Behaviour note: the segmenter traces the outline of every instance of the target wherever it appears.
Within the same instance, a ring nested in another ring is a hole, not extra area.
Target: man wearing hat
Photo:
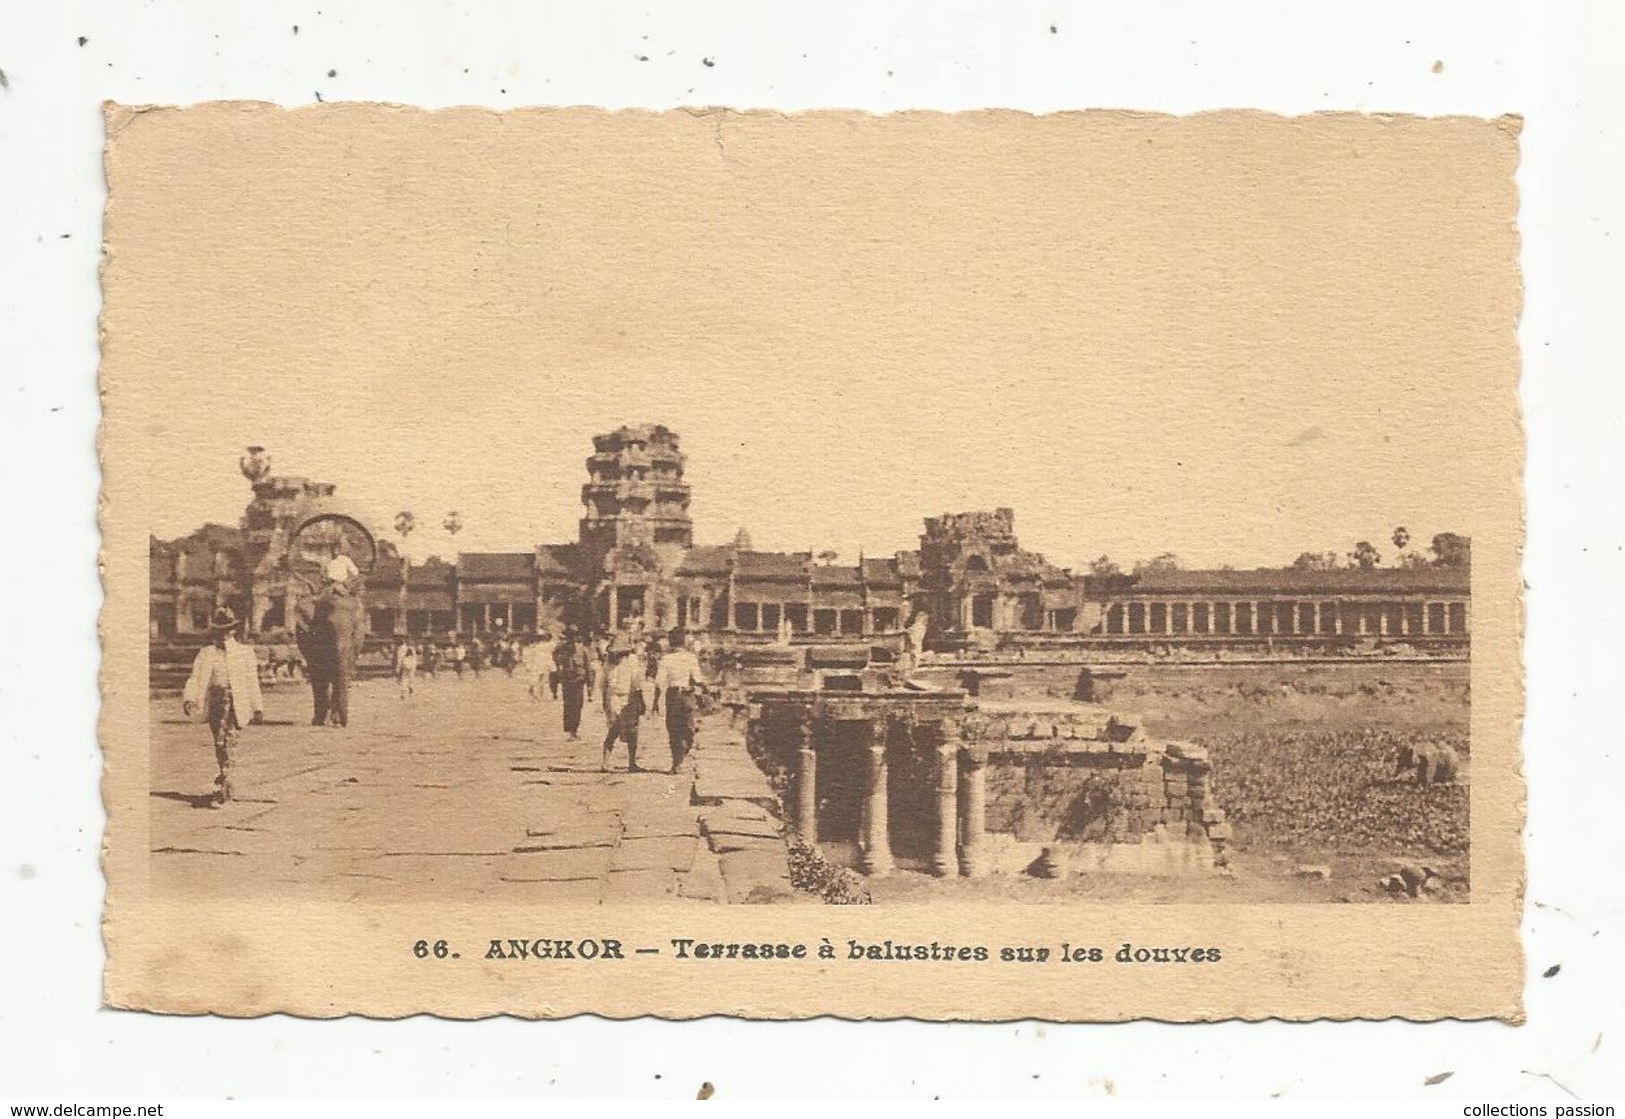
[[[570,740],[578,738],[578,732],[587,689],[591,686],[593,673],[590,654],[580,640],[577,628],[573,626],[567,628],[563,639],[554,650],[553,655],[559,687],[563,701],[563,728]]]
[[[183,692],[183,713],[190,718],[201,718],[210,725],[218,769],[213,805],[222,805],[232,798],[231,775],[232,753],[238,743],[244,713],[255,725],[263,720],[263,700],[258,674],[258,664],[253,650],[238,641],[239,620],[230,608],[220,607],[215,610],[209,627],[211,643],[198,652]]]
[[[663,700],[665,704],[666,723],[672,758],[671,772],[675,775],[694,744],[695,723],[697,716],[696,691],[706,686],[697,655],[686,647],[685,635],[681,629],[673,629],[668,638],[669,649],[661,656],[655,673],[653,709],[658,715]]]
[[[603,708],[609,725],[604,742],[602,768],[607,771],[612,748],[618,739],[626,743],[628,752],[628,771],[640,772],[637,762],[639,723],[644,711],[642,685],[644,675],[639,658],[632,656],[634,642],[625,634],[616,636],[608,648],[609,668],[604,672],[603,689]]]

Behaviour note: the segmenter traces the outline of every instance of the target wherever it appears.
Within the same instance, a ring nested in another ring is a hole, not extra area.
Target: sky
[[[1236,116],[836,116],[270,110],[143,114],[114,141],[104,324],[108,421],[139,436],[147,521],[161,538],[238,518],[250,492],[235,463],[248,443],[268,446],[277,472],[333,482],[345,502],[386,530],[402,508],[418,516],[410,554],[516,550],[574,540],[591,434],[630,422],[665,423],[683,438],[698,542],[724,543],[744,526],[760,550],[834,549],[847,561],[916,546],[924,515],[1012,506],[1021,543],[1073,568],[1105,553],[1125,565],[1171,550],[1188,566],[1269,566],[1370,538],[1388,558],[1392,528],[1405,524],[1421,548],[1436,531],[1472,532],[1508,468],[1486,454],[1516,421],[1515,143],[1490,122]],[[454,508],[466,526],[453,541],[437,525]]]

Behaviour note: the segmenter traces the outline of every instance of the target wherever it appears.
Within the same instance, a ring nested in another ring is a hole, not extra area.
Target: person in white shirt
[[[613,641],[609,649],[610,666],[603,674],[602,694],[604,711],[609,724],[603,746],[602,769],[607,772],[613,747],[618,739],[627,744],[628,772],[641,772],[637,759],[640,720],[643,714],[643,700],[642,683],[644,676],[639,659],[631,655],[631,644],[622,636]]]
[[[557,685],[554,676],[555,667],[553,654],[557,644],[549,633],[544,631],[525,650],[522,663],[525,674],[530,679],[529,694],[534,700],[548,700],[550,693],[556,699]]]
[[[415,690],[415,681],[418,664],[418,653],[415,645],[398,639],[394,652],[393,662],[401,699],[405,700],[413,695]]]
[[[330,557],[323,568],[325,577],[331,582],[346,583],[360,574],[359,569],[351,557],[343,553],[339,544],[335,542],[330,547]]]
[[[187,717],[207,721],[212,733],[218,770],[212,804],[219,807],[232,799],[231,771],[234,751],[238,744],[245,714],[254,725],[262,722],[264,706],[256,657],[252,649],[238,641],[238,620],[230,609],[222,607],[215,611],[210,627],[212,642],[198,652],[183,692],[183,712]]]
[[[680,630],[673,630],[668,637],[669,649],[660,659],[654,678],[654,711],[658,714],[663,701],[665,705],[666,726],[672,755],[671,773],[675,774],[694,745],[695,726],[697,719],[697,691],[706,686],[698,658],[694,652],[686,647],[685,634]]]

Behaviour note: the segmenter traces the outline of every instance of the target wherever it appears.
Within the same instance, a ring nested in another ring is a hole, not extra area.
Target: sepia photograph
[[[926,516],[916,547],[892,551],[758,550],[748,524],[696,540],[697,494],[677,431],[639,423],[584,437],[580,478],[536,477],[526,503],[580,501],[577,537],[501,551],[462,550],[463,514],[374,513],[394,474],[359,478],[368,507],[347,506],[340,484],[282,472],[265,446],[248,446],[238,462],[246,502],[239,518],[151,544],[152,868],[156,885],[181,893],[253,887],[365,900],[428,892],[532,901],[901,904],[956,898],[1282,901],[1466,901],[1468,891],[1470,538],[1447,530],[1415,542],[1403,525],[1378,538],[1354,517],[1324,519],[1351,540],[1274,566],[1189,567],[1173,549],[1121,564],[1107,555],[1066,568],[1021,545],[1011,507]],[[537,512],[490,501],[481,538],[519,540]],[[695,465],[730,506],[744,504],[725,471]],[[1087,538],[1084,528],[1036,526],[1035,535]],[[1415,492],[1390,498],[1405,512],[1425,512]],[[460,482],[478,493],[483,453]],[[813,513],[806,532],[830,531],[827,514]],[[203,477],[176,495],[222,488]]]

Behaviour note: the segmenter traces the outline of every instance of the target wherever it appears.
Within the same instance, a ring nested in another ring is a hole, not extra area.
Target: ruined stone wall
[[[1152,739],[1139,727],[1097,709],[1073,704],[1016,699],[986,702],[968,729],[988,756],[986,826],[995,867],[1011,872],[1021,871],[1046,848],[1066,854],[1075,864],[1096,870],[1164,874],[1207,869],[1224,863],[1231,828],[1210,787],[1211,763],[1203,746]]]
[[[1103,743],[1040,751],[991,749],[989,757],[987,830],[1011,835],[1023,842],[1140,843],[1147,838],[1209,841],[1226,816],[1211,795],[1205,752],[1197,747],[1173,747],[1197,756],[1181,756],[1148,749],[1142,744],[1129,744],[1127,752],[1111,752]]]

